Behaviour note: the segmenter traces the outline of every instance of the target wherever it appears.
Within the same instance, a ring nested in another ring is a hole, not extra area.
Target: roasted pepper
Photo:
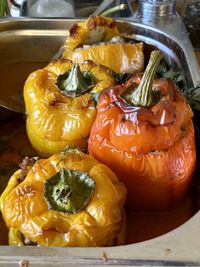
[[[0,208],[4,219],[9,230],[9,241],[10,245],[22,245],[27,244],[47,246],[105,246],[115,244],[123,244],[125,236],[125,215],[123,207],[126,196],[126,190],[123,184],[119,182],[115,174],[109,168],[77,149],[68,147],[66,150],[54,155],[47,159],[36,160],[32,167],[28,161],[26,166],[14,173],[0,199]]]
[[[103,66],[98,66],[92,62],[88,61],[80,65],[74,64],[70,61],[65,59],[61,59],[50,63],[46,68],[33,72],[28,78],[25,84],[24,91],[24,96],[27,119],[27,133],[34,148],[41,153],[47,155],[51,155],[59,151],[64,148],[69,144],[78,146],[84,149],[87,145],[87,138],[96,115],[96,97],[101,90],[116,83],[113,77],[113,71]]]
[[[93,61],[97,64],[102,64],[112,69],[117,72],[138,72],[143,70],[144,64],[143,43],[139,43],[127,42],[121,37],[117,27],[117,23],[113,19],[105,17],[99,16],[91,16],[86,21],[75,24],[70,30],[70,34],[67,38],[65,44],[63,48],[63,52],[62,56],[71,60],[76,63],[81,63],[85,60],[89,59]]]
[[[192,176],[195,167],[196,155],[194,136],[194,129],[192,119],[193,113],[185,98],[172,80],[166,79],[154,79],[156,69],[161,57],[160,51],[153,51],[149,63],[143,75],[134,75],[125,83],[103,91],[99,98],[97,110],[97,116],[92,128],[89,140],[89,151],[96,159],[110,167],[126,185],[128,194],[127,204],[130,209],[137,210],[154,210],[160,211],[173,207],[182,201],[188,190]]]

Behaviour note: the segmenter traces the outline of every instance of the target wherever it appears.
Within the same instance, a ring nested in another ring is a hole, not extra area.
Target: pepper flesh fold
[[[47,159],[42,159],[37,161],[28,172],[24,180],[19,184],[19,180],[22,170],[19,170],[14,173],[0,199],[0,207],[2,214],[7,226],[10,230],[10,239],[11,245],[24,245],[20,239],[21,234],[31,241],[43,246],[102,246],[111,245],[113,240],[120,244],[124,243],[125,233],[125,214],[123,208],[126,196],[126,190],[123,184],[119,182],[115,174],[106,166],[98,162],[90,156],[80,152],[77,154],[67,154],[65,158],[61,157],[61,154],[55,154]],[[49,179],[63,168],[85,172],[95,181],[96,185],[90,200],[84,209],[75,214],[69,214],[55,210],[49,209],[44,197],[44,187],[45,181]]]
[[[121,96],[125,90],[133,84],[139,84],[142,78],[141,75],[136,75],[121,86],[115,86],[102,92],[98,101],[97,116],[92,128],[89,140],[89,153],[98,160],[111,168],[126,185],[128,195],[127,204],[130,209],[135,210],[150,210],[161,211],[173,207],[182,201],[188,190],[192,177],[195,166],[196,158],[196,153],[194,137],[194,129],[192,120],[193,114],[190,106],[173,81],[164,79],[158,79],[153,81],[153,88],[159,88],[161,95],[160,101],[150,107],[134,106],[128,105]]]
[[[91,93],[97,93],[107,87],[116,84],[112,75],[112,71],[105,67],[97,65],[90,61],[80,64],[80,69],[90,73],[94,81],[95,85],[91,90],[77,97],[72,97],[65,95],[59,90],[57,82],[59,76],[65,73],[71,69],[73,64],[70,60],[62,59],[61,60],[53,61],[44,69],[38,70],[29,75],[24,87],[24,98],[27,118],[26,122],[27,134],[34,148],[41,153],[47,155],[51,155],[58,152],[63,149],[68,145],[76,145],[84,149],[87,145],[86,140],[89,134],[91,127],[96,115],[95,101],[91,98]]]
[[[97,65],[101,64],[106,66],[112,69],[117,72],[130,72],[134,73],[142,71],[144,67],[144,62],[143,43],[138,43],[119,41],[116,37],[121,37],[117,27],[117,23],[113,19],[105,17],[97,16],[91,16],[86,21],[78,23],[73,26],[70,31],[70,36],[66,40],[65,44],[63,48],[63,52],[62,57],[67,58],[71,60],[76,63],[81,63],[88,59],[94,61]],[[112,39],[115,38],[116,40]]]

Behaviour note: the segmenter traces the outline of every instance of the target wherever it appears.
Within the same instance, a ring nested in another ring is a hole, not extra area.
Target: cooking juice
[[[196,208],[192,197],[192,193],[190,193],[182,204],[178,207],[172,210],[157,213],[155,212],[126,212],[127,220],[127,235],[126,244],[130,244],[150,239],[164,234],[176,228],[191,218],[196,211]],[[0,138],[0,192],[3,191],[11,175],[18,169],[20,164],[25,156],[33,157],[34,156],[38,156],[37,152],[33,149],[26,134],[25,123],[25,115],[17,115],[9,122],[4,123],[1,125]],[[8,231],[1,217],[0,218],[0,245],[7,245],[7,241]]]

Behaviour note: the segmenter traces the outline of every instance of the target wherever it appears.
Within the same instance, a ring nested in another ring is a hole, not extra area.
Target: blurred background
[[[115,17],[120,17],[130,19],[134,19],[138,14],[138,7],[144,4],[155,5],[169,5],[175,3],[177,13],[182,19],[187,29],[190,38],[194,48],[199,49],[200,47],[200,0],[131,0],[71,0],[0,0],[0,16],[10,16],[17,17],[21,16],[36,17],[66,17],[70,18],[79,17],[87,17],[92,14],[96,15],[100,14],[105,10],[115,7],[119,7],[121,4],[121,10],[113,12],[110,16]]]
[[[112,7],[118,6],[121,4],[126,4],[126,9],[116,12],[113,15],[117,17],[129,17],[133,15],[132,10],[132,4],[138,2],[134,0],[108,0],[104,1],[100,0],[81,0],[83,1],[77,0],[8,0],[8,4],[10,8],[10,14],[13,16],[20,16],[43,17],[87,17],[92,14],[95,10],[101,6],[102,10],[108,9]],[[1,0],[2,2],[7,0]]]

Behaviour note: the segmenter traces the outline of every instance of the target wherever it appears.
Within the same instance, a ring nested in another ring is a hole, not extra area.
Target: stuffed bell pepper
[[[66,150],[54,155],[47,159],[25,159],[20,169],[13,174],[5,190],[0,197],[0,208],[4,219],[9,231],[9,244],[21,246],[26,245],[57,246],[106,246],[110,245],[123,244],[125,236],[125,215],[123,207],[126,197],[126,189],[113,172],[106,166],[98,162],[90,156],[83,153],[76,148],[68,147]]]
[[[24,96],[27,119],[26,125],[28,136],[34,148],[41,153],[47,155],[51,155],[63,149],[68,145],[76,145],[83,149],[87,147],[87,138],[89,135],[91,127],[96,115],[96,104],[98,93],[105,88],[115,84],[113,76],[113,71],[103,66],[98,66],[89,60],[81,65],[73,64],[70,60],[64,59],[53,61],[45,68],[36,71],[29,75],[24,87]]]
[[[112,87],[103,91],[99,98],[97,109],[97,116],[92,128],[89,140],[89,151],[96,159],[110,167],[126,185],[128,196],[127,204],[130,209],[134,210],[159,211],[174,207],[183,200],[188,191],[195,166],[196,154],[194,135],[194,129],[192,120],[193,114],[192,110],[185,98],[172,80],[166,79],[154,79],[157,66],[162,56],[159,51],[153,51],[151,55],[149,63],[143,75],[133,75],[126,83]]]
[[[65,44],[63,48],[63,52],[62,57],[70,59],[76,63],[81,63],[85,60],[89,59],[93,61],[97,64],[101,64],[106,66],[112,69],[117,72],[138,72],[143,70],[144,64],[143,43],[135,43],[132,41],[128,41],[123,38],[120,34],[117,27],[117,23],[113,19],[105,17],[99,16],[91,16],[85,21],[75,24],[70,30],[70,35],[66,40]]]

